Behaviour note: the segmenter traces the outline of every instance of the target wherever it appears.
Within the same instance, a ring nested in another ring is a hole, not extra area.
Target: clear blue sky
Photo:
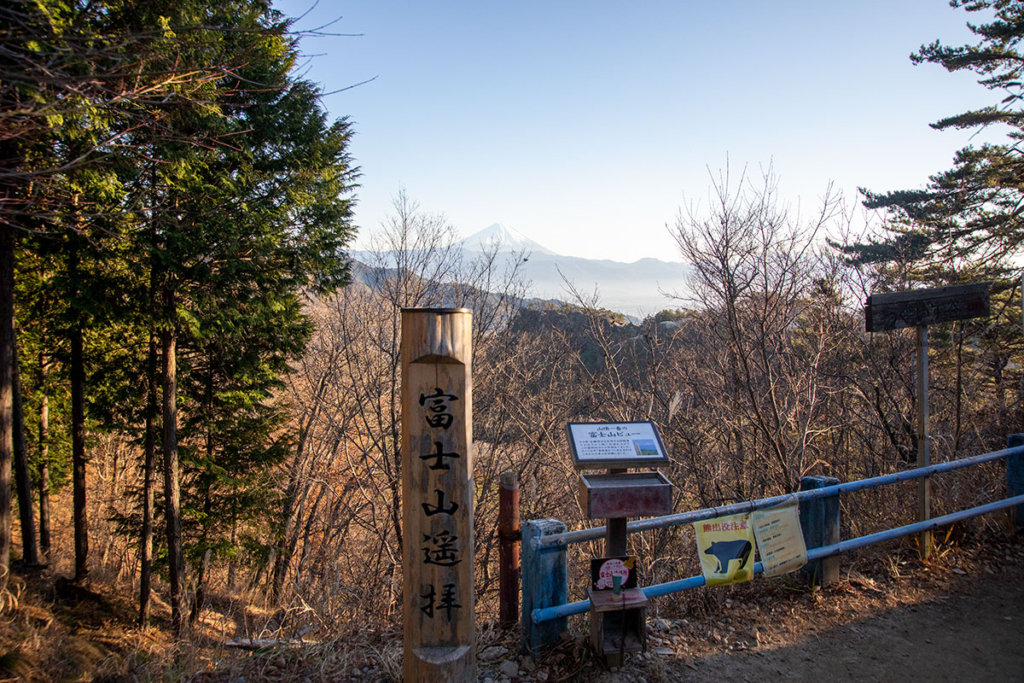
[[[683,202],[707,200],[710,169],[775,164],[782,197],[807,209],[815,205],[830,180],[851,200],[858,185],[878,190],[918,188],[930,174],[950,167],[954,151],[968,143],[968,132],[934,132],[929,122],[994,100],[969,74],[949,74],[936,65],[913,66],[908,57],[919,45],[937,39],[956,45],[971,39],[964,22],[982,17],[950,8],[944,0],[777,0],[610,2],[599,0],[519,0],[515,2],[441,0],[324,0],[295,26],[308,30],[340,17],[328,31],[362,36],[304,37],[305,74],[329,92],[375,77],[373,82],[324,98],[331,115],[351,117],[356,132],[351,151],[362,171],[356,219],[364,236],[378,227],[400,187],[429,212],[443,212],[464,236],[501,221],[558,253],[631,262],[644,256],[679,259],[666,229]],[[280,0],[274,5],[291,17],[311,8],[310,0]]]

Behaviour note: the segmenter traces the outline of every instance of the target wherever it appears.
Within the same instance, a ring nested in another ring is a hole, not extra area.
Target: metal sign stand
[[[865,308],[866,332],[876,332],[915,327],[917,335],[917,369],[916,384],[918,399],[918,414],[917,437],[918,444],[917,467],[927,467],[930,463],[928,353],[928,325],[988,316],[990,311],[990,282],[869,295]],[[930,517],[930,481],[928,477],[919,478],[917,501],[918,505],[918,521],[927,521]],[[928,558],[932,552],[933,539],[930,530],[919,533],[919,552],[922,559]]]
[[[930,466],[929,401],[928,336],[928,325],[917,326],[917,392],[919,397],[917,435],[918,443],[917,464],[918,468]],[[930,517],[930,477],[922,477],[918,482],[918,521],[927,521]],[[918,536],[920,558],[925,559],[931,556],[933,543],[932,531],[923,531]]]

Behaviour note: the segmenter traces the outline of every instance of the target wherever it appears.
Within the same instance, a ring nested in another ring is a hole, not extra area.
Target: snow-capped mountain
[[[518,265],[522,276],[531,283],[531,296],[544,299],[558,299],[573,303],[569,285],[588,297],[596,292],[601,306],[635,317],[642,317],[667,308],[678,308],[684,304],[679,300],[671,298],[664,293],[685,293],[688,268],[685,264],[664,262],[653,258],[645,258],[633,263],[589,259],[560,255],[546,248],[515,229],[500,223],[496,223],[462,240],[459,244],[468,255],[484,251],[486,246],[497,246],[499,255],[506,259],[523,252],[527,260]]]
[[[680,300],[665,294],[685,294],[688,268],[685,264],[664,262],[653,258],[645,258],[632,263],[590,259],[561,255],[549,250],[512,227],[499,223],[495,223],[457,243],[468,260],[496,248],[498,272],[505,272],[515,265],[520,279],[529,284],[528,297],[576,303],[572,289],[589,299],[596,293],[599,306],[620,312],[637,320],[667,308],[679,308],[685,304]],[[389,254],[366,251],[352,251],[349,256],[371,268],[394,267]]]
[[[557,255],[513,228],[501,223],[494,223],[488,227],[460,241],[459,245],[467,251],[482,252],[487,251],[497,246],[499,252],[519,252],[526,251],[536,254]]]

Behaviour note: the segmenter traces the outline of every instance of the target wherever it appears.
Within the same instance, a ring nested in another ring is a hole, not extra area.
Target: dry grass
[[[93,559],[91,588],[99,599],[76,597],[59,578],[73,574],[69,490],[54,500],[54,562],[43,573],[16,572],[7,593],[0,595],[0,681],[207,681],[221,683],[244,681],[400,681],[402,652],[400,604],[388,595],[388,582],[400,581],[400,574],[366,576],[357,581],[359,543],[349,542],[351,567],[334,565],[289,592],[284,610],[266,604],[263,588],[228,590],[224,566],[214,571],[206,606],[185,638],[177,642],[170,634],[169,607],[160,597],[165,588],[158,580],[153,605],[153,627],[143,632],[135,626],[138,586],[133,552],[127,540],[112,533],[99,500],[91,499]],[[694,626],[681,635],[689,657],[710,648],[748,647],[759,638],[778,641],[788,636],[770,625],[779,615],[817,617],[870,606],[912,586],[936,586],[983,568],[985,555],[1007,545],[1010,553],[1020,553],[1022,539],[1007,541],[999,527],[998,515],[958,525],[937,537],[937,560],[924,566],[917,562],[911,541],[871,548],[842,558],[844,582],[822,595],[810,593],[794,579],[786,577],[722,589],[690,591],[653,602],[649,616],[683,619]],[[647,562],[646,584],[698,573],[691,532],[683,527],[661,541],[653,532],[635,537],[636,551]],[[844,537],[892,526],[906,503],[894,486],[876,495],[860,494],[844,502]],[[570,621],[572,636],[538,664],[550,680],[588,680],[601,670],[590,659],[585,642],[586,622],[581,616]],[[493,627],[497,609],[494,583],[477,603],[479,649],[494,645],[507,649],[506,658],[519,655],[519,636]],[[301,633],[309,644],[250,652],[226,648],[224,644],[235,637],[290,639]],[[722,642],[713,639],[723,614],[738,608],[742,604],[756,628],[742,637],[721,630]],[[573,599],[582,599],[584,557],[601,552],[598,547],[575,546],[570,559]],[[980,488],[974,478],[953,479],[939,491],[939,504]],[[659,659],[633,660],[649,681],[659,680]],[[480,663],[481,674],[495,671],[500,659]]]
[[[92,584],[98,598],[82,597],[50,571],[15,574],[0,623],[0,681],[186,681],[212,683],[267,681],[337,682],[342,681],[401,681],[402,640],[399,629],[350,624],[343,631],[310,633],[305,637],[318,643],[283,645],[253,652],[226,648],[225,641],[239,635],[271,638],[292,636],[295,625],[312,621],[306,610],[290,616],[226,595],[215,595],[186,638],[176,643],[170,635],[167,605],[156,603],[153,628],[143,631],[134,626],[134,597],[114,585]],[[1024,537],[1005,534],[992,519],[965,535],[960,529],[938,537],[937,559],[921,564],[909,542],[843,558],[842,582],[826,591],[810,591],[789,576],[730,587],[691,591],[653,603],[650,617],[670,617],[676,621],[670,641],[683,660],[786,642],[809,628],[949,589],[959,581],[1005,569],[1005,558],[1014,558],[1017,569],[1024,554]],[[589,656],[583,619],[572,622],[569,636],[539,662],[521,659],[518,630],[505,631],[484,623],[478,632],[478,652],[495,645],[508,651],[498,658],[480,662],[480,675],[495,674],[503,660],[514,659],[518,666],[535,667],[551,681],[600,679],[604,670]],[[626,670],[649,681],[672,679],[663,656],[633,656]],[[652,633],[652,648],[668,635]],[[730,632],[729,625],[744,626]]]

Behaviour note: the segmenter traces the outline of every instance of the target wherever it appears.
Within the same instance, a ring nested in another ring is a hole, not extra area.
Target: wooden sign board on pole
[[[474,642],[474,575],[472,448],[471,313],[468,309],[402,309],[402,423],[404,657],[403,676],[405,683],[476,680]]]
[[[877,332],[921,326],[972,318],[988,316],[990,309],[989,282],[935,288],[873,294],[869,296],[865,307],[866,331]]]
[[[915,327],[917,332],[918,452],[917,467],[930,466],[928,363],[928,325],[988,316],[990,312],[990,283],[985,282],[935,288],[875,294],[869,296],[865,308],[866,332],[878,332]],[[918,480],[918,522],[930,519],[930,481],[927,476]],[[930,530],[919,534],[919,552],[922,558],[931,556],[932,538]]]
[[[577,470],[588,469],[623,469],[668,466],[670,461],[656,424],[651,421],[637,422],[588,422],[584,423],[570,422],[565,426],[574,466]]]

